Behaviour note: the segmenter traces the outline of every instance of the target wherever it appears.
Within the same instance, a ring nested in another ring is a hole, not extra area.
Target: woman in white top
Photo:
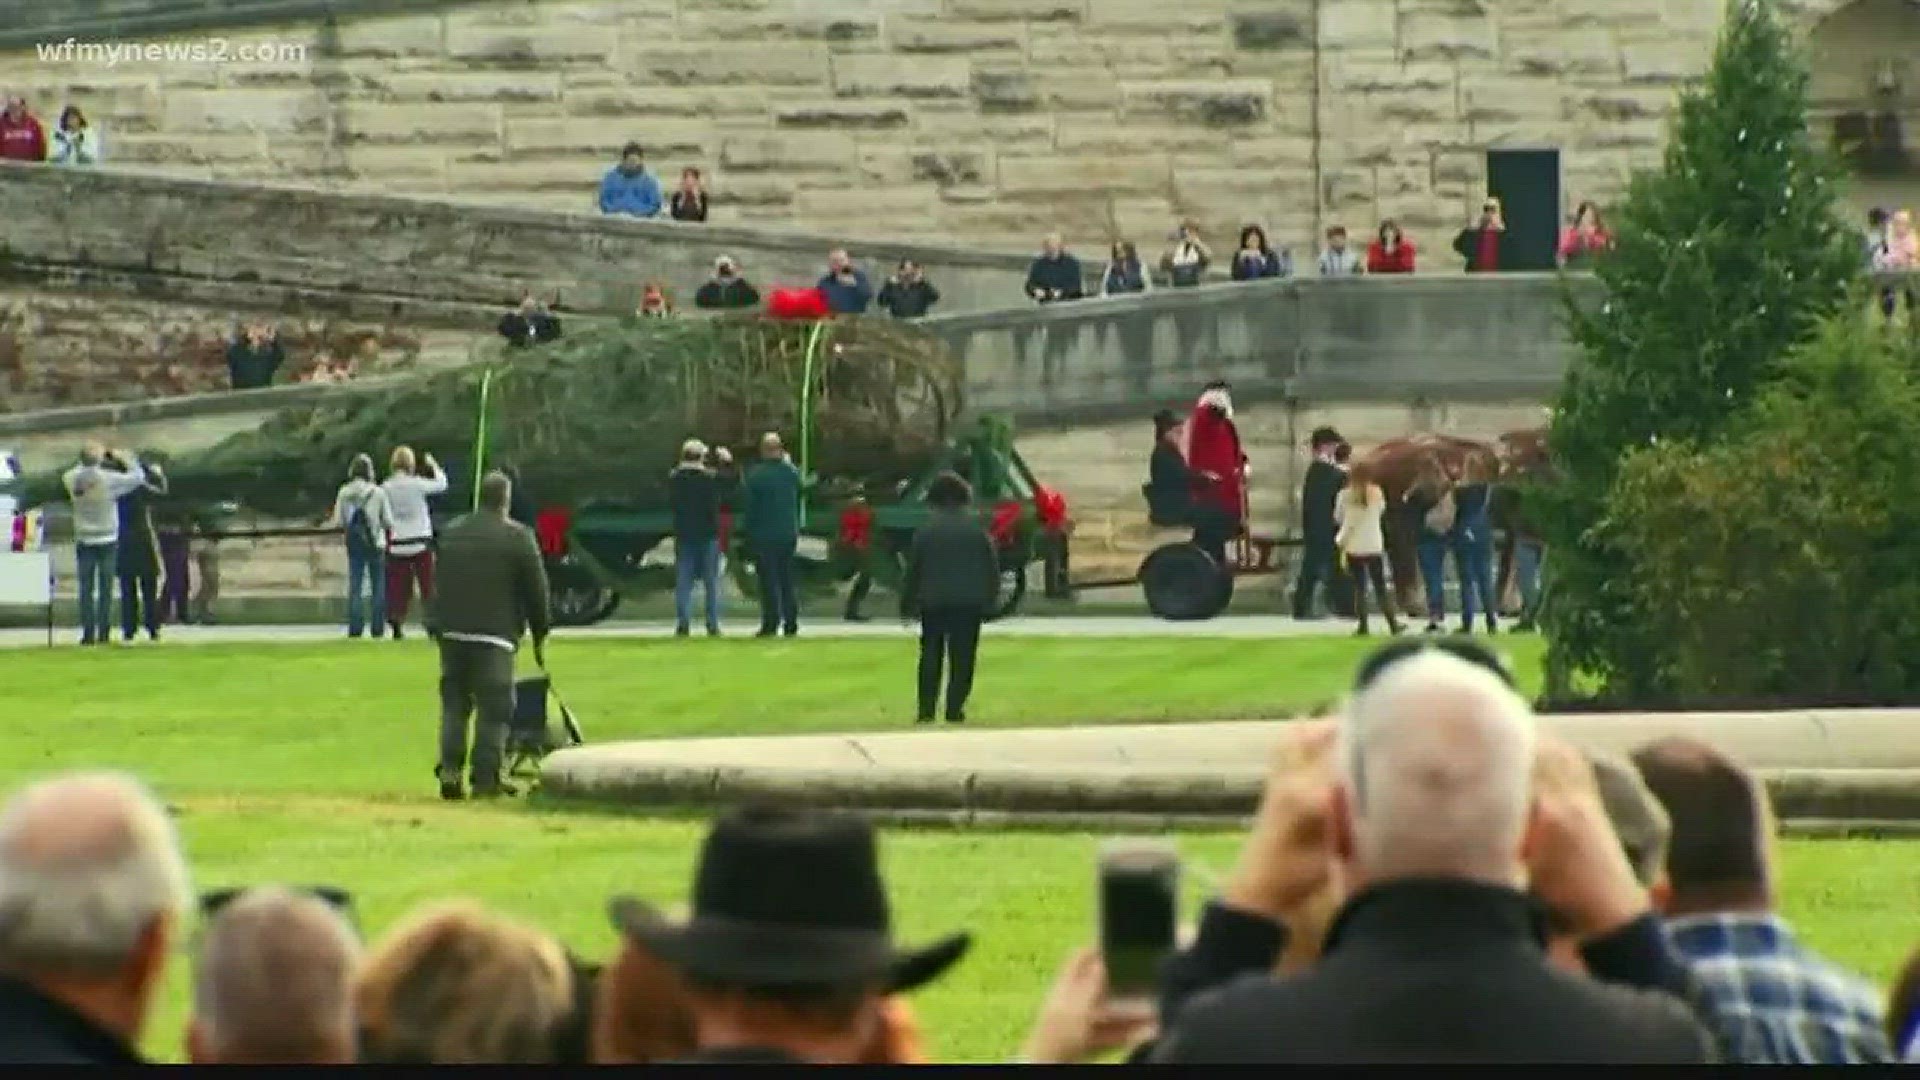
[[[433,528],[428,499],[448,490],[446,474],[430,453],[423,456],[424,476],[415,473],[415,455],[411,448],[403,446],[392,451],[390,476],[380,487],[386,498],[388,533],[386,539],[386,617],[395,639],[400,640],[416,581],[423,604],[433,596]]]
[[[1340,497],[1338,507],[1340,522],[1335,539],[1336,547],[1344,559],[1353,584],[1355,608],[1358,620],[1357,635],[1369,634],[1366,590],[1369,579],[1392,634],[1403,631],[1386,588],[1384,568],[1385,541],[1383,523],[1387,499],[1366,463],[1356,462],[1349,469],[1348,482]]]

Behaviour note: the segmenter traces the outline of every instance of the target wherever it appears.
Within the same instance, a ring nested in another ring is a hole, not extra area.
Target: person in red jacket
[[[1205,387],[1183,431],[1182,454],[1194,480],[1195,543],[1212,555],[1219,566],[1226,566],[1226,543],[1240,533],[1246,521],[1246,458],[1234,419],[1229,385],[1223,380],[1216,380]]]
[[[36,162],[44,161],[47,156],[47,139],[44,127],[28,110],[25,100],[19,97],[7,98],[4,110],[0,110],[0,159]]]
[[[1368,246],[1366,270],[1370,274],[1409,274],[1414,272],[1416,252],[1414,244],[1406,239],[1397,223],[1390,219],[1382,222],[1378,231],[1378,238]]]

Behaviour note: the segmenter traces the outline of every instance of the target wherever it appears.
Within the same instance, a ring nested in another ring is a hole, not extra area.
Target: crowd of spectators
[[[1027,1062],[1340,1063],[1849,1064],[1912,1060],[1915,1005],[1906,989],[1892,1000],[1803,946],[1775,907],[1782,870],[1771,854],[1774,820],[1763,785],[1716,749],[1684,736],[1661,739],[1622,758],[1582,753],[1541,728],[1498,658],[1465,642],[1393,643],[1366,658],[1335,718],[1279,725],[1264,791],[1236,862],[1185,937],[1158,964],[1157,1003],[1137,1009],[1110,986],[1101,950],[1060,941],[1064,963],[1019,1056]],[[906,997],[963,964],[974,938],[964,927],[919,944],[895,936],[874,827],[852,813],[747,807],[722,813],[703,841],[684,917],[630,895],[604,901],[621,943],[605,963],[570,953],[546,932],[460,898],[429,904],[363,945],[349,889],[259,886],[194,895],[169,812],[130,777],[86,772],[41,779],[15,792],[0,817],[0,1062],[125,1064],[177,1037],[191,1061],[261,1064],[776,1062],[910,1064],[930,1059]],[[183,952],[191,955],[191,1012],[182,1032],[154,1033],[157,998]],[[640,893],[679,893],[670,882],[636,882]]]
[[[25,98],[14,96],[6,98],[0,109],[0,159],[29,162],[46,162],[66,166],[87,166],[99,164],[104,158],[103,137],[98,127],[90,122],[81,108],[70,104],[62,110],[57,121],[50,127],[31,110]]]

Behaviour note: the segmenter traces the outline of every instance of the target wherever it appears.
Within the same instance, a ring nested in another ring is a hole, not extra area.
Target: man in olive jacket
[[[514,656],[523,632],[530,632],[537,658],[551,627],[548,584],[538,545],[530,529],[508,518],[512,485],[506,476],[496,471],[482,479],[477,510],[449,525],[438,541],[437,586],[428,607],[428,627],[440,649],[442,708],[438,776],[443,799],[462,799],[461,773],[468,764],[468,723],[477,706],[478,720],[473,733],[470,774],[473,796],[486,797],[512,793],[501,778],[504,743],[514,708]]]
[[[794,564],[799,532],[803,478],[788,456],[777,433],[763,435],[760,445],[761,462],[746,474],[744,489],[746,519],[744,527],[748,550],[756,568],[762,616],[758,637],[770,637],[781,631],[790,638],[797,633],[798,608]]]

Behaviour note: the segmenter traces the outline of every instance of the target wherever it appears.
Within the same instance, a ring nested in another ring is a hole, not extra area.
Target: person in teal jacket
[[[749,557],[753,560],[758,578],[762,619],[758,637],[769,637],[781,632],[790,637],[797,633],[798,607],[793,568],[799,534],[803,479],[777,434],[769,432],[760,441],[761,462],[746,474],[744,489],[745,517],[744,533]]]

